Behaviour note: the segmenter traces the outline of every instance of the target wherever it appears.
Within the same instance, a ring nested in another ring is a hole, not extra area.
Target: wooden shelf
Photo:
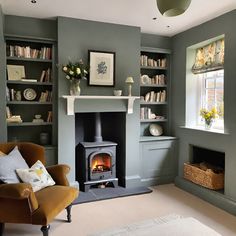
[[[147,119],[143,120],[140,120],[141,123],[149,123],[162,122],[166,122],[169,120],[165,119]]]
[[[140,87],[155,87],[159,88],[157,87],[164,88],[162,87],[166,88],[167,86],[168,85],[164,85],[150,84],[140,84]]]
[[[155,70],[166,70],[169,68],[165,67],[158,67],[144,66],[139,67],[142,69]]]
[[[47,126],[52,125],[52,122],[37,122],[39,123],[35,122],[23,122],[21,123],[7,123],[7,126],[10,127],[25,126]]]
[[[36,85],[36,86],[40,85],[45,86],[43,85],[47,86],[51,86],[53,85],[52,82],[35,82],[29,81],[13,80],[7,80],[7,84],[11,84],[24,85]]]
[[[7,60],[18,61],[22,61],[37,62],[48,63],[52,63],[52,60],[51,59],[47,59],[33,58],[16,57],[9,57],[8,55]]]
[[[52,105],[52,102],[47,102],[31,101],[9,101],[8,100],[7,105]]]
[[[141,105],[165,105],[168,103],[166,102],[145,102],[141,101],[140,104]]]
[[[168,136],[160,135],[162,136],[141,136],[140,138],[140,142],[156,141],[172,140],[178,139],[176,137]]]
[[[62,97],[66,99],[67,101],[67,115],[74,115],[74,102],[76,99],[81,100],[91,99],[98,100],[127,100],[127,113],[129,114],[133,113],[133,105],[135,100],[140,98],[141,97],[131,96],[75,96],[63,95]]]

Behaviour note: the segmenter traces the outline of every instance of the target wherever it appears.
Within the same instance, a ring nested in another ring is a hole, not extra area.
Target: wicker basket
[[[193,164],[184,163],[184,178],[189,180],[195,183],[210,189],[215,190],[223,189],[224,187],[224,173],[221,173],[217,174],[210,170],[206,170],[206,171],[199,168],[197,165]]]

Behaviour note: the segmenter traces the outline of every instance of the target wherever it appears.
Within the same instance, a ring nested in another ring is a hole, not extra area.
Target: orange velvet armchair
[[[79,193],[78,189],[70,187],[66,175],[70,169],[68,165],[53,165],[55,166],[46,167],[47,171],[52,177],[56,183],[56,185],[47,187],[36,192],[33,192],[31,185],[26,183],[6,184],[0,184],[0,236],[3,236],[4,226],[5,223],[25,223],[37,225],[42,225],[41,230],[44,236],[48,236],[50,227],[49,223],[54,219],[56,215],[66,208],[67,212],[67,218],[68,222],[71,222],[71,209],[72,203]],[[26,162],[31,167],[39,159],[44,165],[45,163],[44,147],[31,143],[20,143],[8,143],[0,144],[0,151],[7,154],[17,145],[20,152]]]

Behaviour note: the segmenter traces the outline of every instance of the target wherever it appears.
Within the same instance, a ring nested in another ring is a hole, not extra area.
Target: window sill
[[[180,128],[195,130],[207,132],[211,133],[215,133],[220,134],[229,135],[229,133],[224,130],[221,130],[212,128],[208,130],[201,126],[180,126]]]

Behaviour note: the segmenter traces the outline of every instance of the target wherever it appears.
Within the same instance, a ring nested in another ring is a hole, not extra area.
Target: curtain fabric
[[[218,70],[223,69],[224,63],[224,39],[220,39],[205,46],[200,48],[196,49],[195,63],[192,67],[192,72],[195,74],[205,73],[205,72]]]

